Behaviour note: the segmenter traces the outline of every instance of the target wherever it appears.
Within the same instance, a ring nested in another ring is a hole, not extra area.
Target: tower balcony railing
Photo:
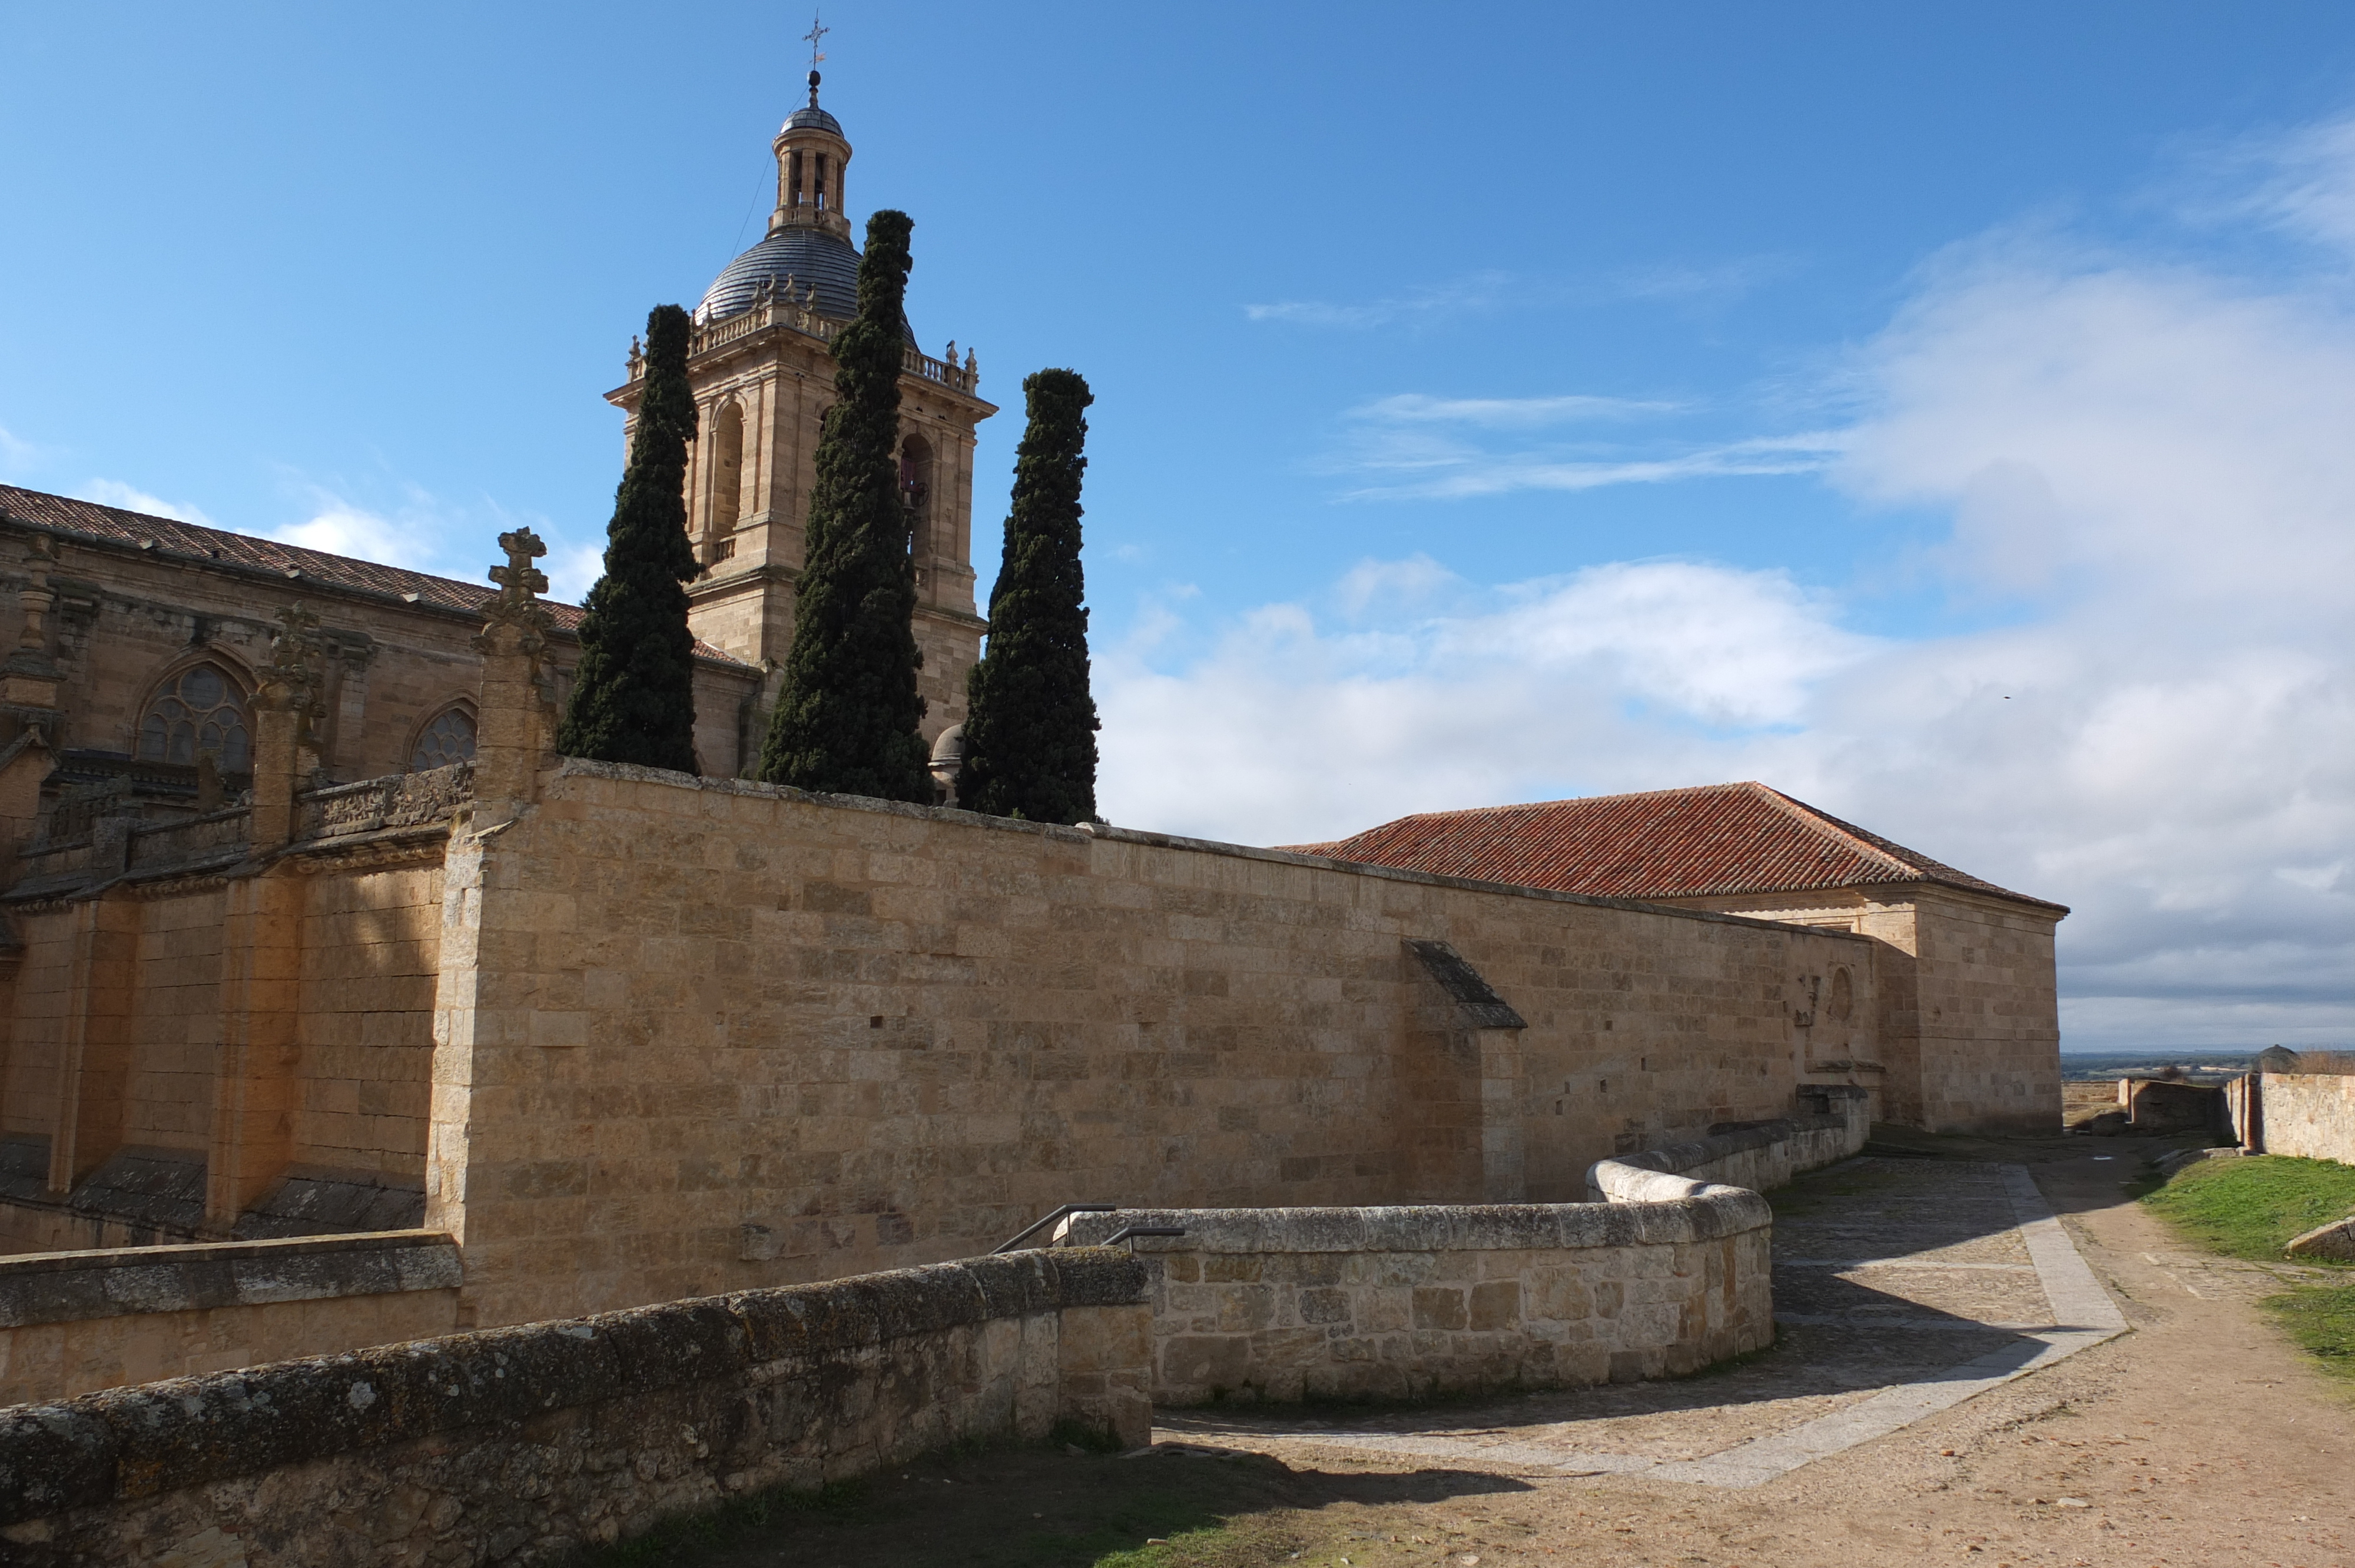
[[[737,314],[703,323],[692,330],[689,345],[690,357],[732,344],[780,326],[829,344],[847,323],[846,320],[826,316],[810,307],[807,298],[793,299],[789,289],[763,296]],[[903,349],[902,372],[967,395],[974,395],[978,382],[977,357],[969,351],[962,366],[952,359],[934,358],[911,346]],[[630,382],[642,380],[646,367],[642,347],[634,340],[627,366]]]

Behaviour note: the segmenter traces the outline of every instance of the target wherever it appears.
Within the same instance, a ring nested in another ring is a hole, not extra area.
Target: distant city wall
[[[1133,1244],[1154,1275],[1154,1400],[1171,1404],[1327,1397],[1415,1397],[1480,1390],[1557,1388],[1678,1375],[1772,1342],[1771,1210],[1755,1191],[1675,1172],[1736,1170],[1774,1185],[1858,1152],[1865,1139],[1864,1090],[1843,1089],[1840,1113],[1789,1119],[1595,1165],[1588,1179],[1604,1201],[1571,1204],[1124,1211],[1074,1217],[1066,1234],[1075,1241],[1099,1240],[1127,1225],[1183,1228],[1183,1237],[1137,1237]]]
[[[959,1440],[1039,1439],[1065,1420],[1132,1446],[1147,1441],[1146,1271],[1119,1251],[1067,1248],[468,1334],[122,1390],[0,1413],[0,1559],[29,1568],[105,1568],[124,1563],[243,1564],[250,1568],[404,1568],[421,1563],[544,1563],[642,1530],[661,1517],[779,1483],[808,1488],[858,1476]]]

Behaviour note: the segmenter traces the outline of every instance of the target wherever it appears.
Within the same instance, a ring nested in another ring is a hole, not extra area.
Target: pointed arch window
[[[421,731],[409,763],[410,771],[422,771],[473,760],[476,751],[476,726],[473,715],[461,707],[452,707],[442,713]]]
[[[164,685],[150,701],[140,723],[136,755],[140,760],[194,766],[199,753],[212,753],[220,772],[243,774],[251,768],[251,742],[244,695],[235,680],[218,665],[203,662],[180,672]]]

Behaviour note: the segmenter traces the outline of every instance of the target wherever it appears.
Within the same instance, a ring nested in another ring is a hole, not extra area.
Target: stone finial
[[[548,553],[546,545],[531,529],[524,528],[502,534],[497,542],[508,559],[487,573],[501,591],[485,606],[485,621],[474,644],[485,658],[479,705],[474,789],[477,810],[505,821],[536,796],[538,773],[554,737],[555,718],[542,662],[552,617],[538,596],[550,585],[533,561]]]

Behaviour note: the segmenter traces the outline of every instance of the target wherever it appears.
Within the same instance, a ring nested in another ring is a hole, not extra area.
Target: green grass
[[[2195,1242],[2222,1255],[2258,1261],[2279,1261],[2286,1243],[2297,1234],[2355,1211],[2355,1167],[2325,1160],[2268,1156],[2195,1163],[2141,1201]],[[2332,1377],[2355,1383],[2355,1284],[2305,1284],[2264,1298],[2258,1304]]]
[[[2280,1261],[2284,1245],[2296,1235],[2355,1211],[2355,1167],[2318,1160],[2266,1156],[2198,1162],[2142,1200],[2194,1242],[2223,1255],[2260,1261]]]
[[[2307,1285],[2266,1298],[2260,1303],[2302,1349],[2318,1359],[2325,1374],[2355,1383],[2355,1286]]]

